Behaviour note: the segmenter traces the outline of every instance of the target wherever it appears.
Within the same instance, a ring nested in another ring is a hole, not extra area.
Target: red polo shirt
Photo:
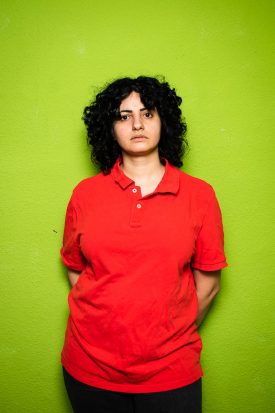
[[[62,355],[62,363],[67,371],[78,380],[92,386],[114,391],[129,392],[155,392],[173,389],[192,383],[203,375],[200,364],[201,338],[196,330],[197,300],[192,268],[211,271],[227,266],[223,249],[223,230],[220,210],[212,187],[204,181],[190,176],[166,162],[164,176],[154,192],[142,197],[140,188],[120,170],[119,158],[109,175],[100,174],[83,180],[74,190],[67,209],[63,246],[61,253],[64,264],[72,270],[81,271],[80,278],[69,294],[70,313]]]

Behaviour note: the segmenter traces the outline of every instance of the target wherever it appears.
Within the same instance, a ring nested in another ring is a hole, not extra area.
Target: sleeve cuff
[[[86,266],[81,263],[77,263],[73,262],[66,258],[61,249],[61,258],[64,265],[68,268],[74,271],[81,272],[85,267]]]
[[[192,263],[191,267],[194,268],[204,271],[214,271],[219,270],[228,266],[227,262],[225,260],[223,261],[218,263],[208,264],[198,263],[196,262]]]

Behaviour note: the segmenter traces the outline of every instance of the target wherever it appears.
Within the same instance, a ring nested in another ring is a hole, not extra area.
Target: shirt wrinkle
[[[99,174],[84,180],[75,188],[67,209],[63,245],[61,253],[64,264],[70,268],[83,271],[69,295],[70,314],[62,354],[62,364],[74,378],[89,385],[113,391],[136,392],[163,391],[187,385],[201,377],[202,371],[200,364],[201,338],[196,329],[197,299],[192,268],[208,271],[217,270],[227,266],[223,249],[223,235],[221,215],[214,191],[210,185],[183,172],[165,160],[165,172],[154,192],[142,198],[140,188],[134,188],[133,181],[119,168],[119,158],[108,175]],[[130,190],[123,191],[131,185]]]

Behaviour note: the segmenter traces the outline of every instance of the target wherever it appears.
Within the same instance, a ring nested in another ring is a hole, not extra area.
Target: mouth
[[[143,135],[137,135],[139,136],[134,136],[130,139],[132,140],[136,140],[135,141],[147,139],[149,139],[145,136]]]

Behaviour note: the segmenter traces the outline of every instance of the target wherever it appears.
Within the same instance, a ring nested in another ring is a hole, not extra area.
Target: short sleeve
[[[63,241],[63,245],[60,252],[64,265],[73,270],[78,271],[82,271],[85,266],[85,259],[81,251],[80,246],[80,239],[79,226],[76,208],[74,204],[72,197],[67,208],[65,220],[64,232]]]
[[[195,247],[195,252],[192,263],[192,267],[198,269],[205,271],[213,271],[221,269],[227,266],[226,258],[224,252],[224,236],[221,211],[214,191],[210,186],[211,191],[208,196],[209,200],[199,233],[198,234]]]

